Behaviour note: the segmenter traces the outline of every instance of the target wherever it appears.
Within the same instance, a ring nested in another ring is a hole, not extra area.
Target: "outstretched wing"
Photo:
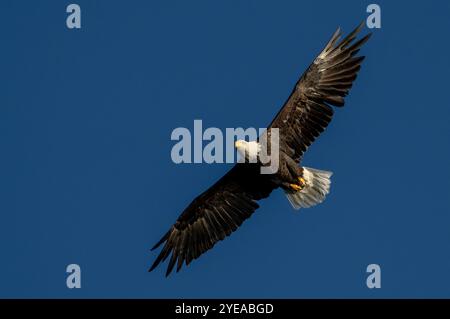
[[[289,98],[272,122],[268,128],[279,128],[280,140],[280,148],[298,162],[308,147],[324,130],[330,122],[333,115],[332,105],[340,107],[344,105],[344,98],[348,93],[360,69],[364,56],[356,56],[362,46],[370,37],[370,33],[356,42],[355,41],[357,35],[363,27],[362,23],[344,39],[338,43],[341,35],[340,29],[337,30],[322,52],[317,57],[298,81]]]
[[[191,261],[210,249],[219,241],[228,236],[240,226],[259,206],[255,201],[267,197],[276,186],[270,180],[268,175],[260,174],[260,166],[256,164],[237,164],[215,184],[192,202],[179,217],[176,222],[157,244],[151,249],[153,250],[165,243],[163,248],[151,267],[150,272],[171,255],[166,274],[168,277],[176,263],[178,272],[183,264],[189,265]]]

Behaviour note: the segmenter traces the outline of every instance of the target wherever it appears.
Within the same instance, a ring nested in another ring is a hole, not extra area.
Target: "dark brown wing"
[[[276,186],[271,182],[268,175],[260,174],[260,166],[256,164],[236,164],[233,168],[208,190],[196,198],[184,211],[179,217],[176,222],[157,244],[152,249],[152,250],[165,243],[163,248],[151,267],[150,272],[171,255],[166,274],[167,277],[177,263],[177,272],[182,266],[184,262],[187,266],[192,261],[211,248],[219,241],[228,236],[240,226],[259,206],[256,201],[267,197]]]
[[[308,147],[324,130],[331,120],[333,113],[332,106],[344,106],[344,98],[348,93],[360,69],[364,56],[356,56],[362,46],[369,38],[371,33],[355,42],[356,37],[363,26],[363,22],[344,39],[338,43],[341,33],[339,28],[324,49],[309,67],[297,83],[289,98],[268,128],[279,128],[280,140],[280,148],[298,162]]]

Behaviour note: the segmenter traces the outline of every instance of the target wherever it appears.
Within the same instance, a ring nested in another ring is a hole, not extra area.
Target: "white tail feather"
[[[285,191],[287,197],[293,208],[297,210],[301,208],[306,208],[311,207],[323,202],[326,196],[330,190],[332,172],[303,167],[303,177],[305,180],[306,184],[305,188],[297,192]]]

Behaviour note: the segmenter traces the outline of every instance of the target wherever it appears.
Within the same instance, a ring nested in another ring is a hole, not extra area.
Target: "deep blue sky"
[[[444,297],[450,297],[450,138],[449,57],[450,5],[448,1],[411,2],[401,1],[376,1],[382,7],[382,25],[362,52],[368,57],[344,109],[338,110],[329,128],[309,150],[303,164],[334,171],[332,191],[326,201],[318,207],[294,213],[282,192],[275,192],[237,232],[180,273],[164,279],[164,267],[150,274],[146,270],[156,255],[149,250],[193,198],[226,172],[230,165],[174,165],[170,158],[172,129],[182,126],[192,128],[194,119],[202,119],[205,126],[226,127],[263,127],[270,122],[298,78],[339,25],[347,32],[367,16],[365,7],[373,1],[83,1],[74,1],[82,7],[82,30],[68,30],[65,25],[67,1],[1,1],[0,6],[0,155],[0,297]],[[382,289],[370,290],[365,286],[367,264],[378,263],[382,268]],[[67,290],[65,267],[74,262],[82,268],[82,289]]]

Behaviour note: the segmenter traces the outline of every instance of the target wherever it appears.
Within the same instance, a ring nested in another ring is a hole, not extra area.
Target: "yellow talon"
[[[291,189],[295,191],[299,191],[303,188],[302,187],[296,184],[290,184]]]
[[[299,177],[298,179],[300,183],[300,187],[303,188],[306,186],[306,182],[304,178],[303,177]]]

